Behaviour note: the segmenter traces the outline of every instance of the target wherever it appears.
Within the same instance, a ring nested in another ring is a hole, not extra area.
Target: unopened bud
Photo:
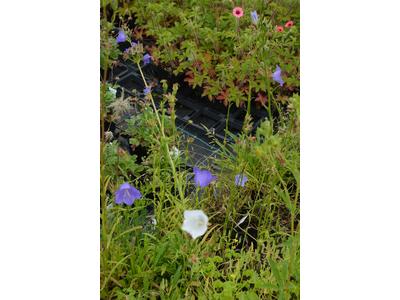
[[[164,93],[166,93],[167,89],[168,89],[168,85],[166,80],[165,79],[161,80],[161,81]]]

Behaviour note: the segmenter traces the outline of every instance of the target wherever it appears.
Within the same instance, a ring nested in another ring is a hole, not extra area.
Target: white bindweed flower
[[[185,210],[184,213],[184,219],[185,219],[181,228],[181,229],[186,231],[187,232],[191,235],[193,239],[195,239],[200,236],[204,235],[207,230],[207,228],[208,218],[202,210]]]

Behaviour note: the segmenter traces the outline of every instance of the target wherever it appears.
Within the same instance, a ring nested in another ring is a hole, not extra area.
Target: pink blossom
[[[235,7],[233,10],[233,15],[238,18],[239,18],[244,14],[242,8],[238,7]]]
[[[292,26],[293,26],[293,21],[288,21],[290,22],[286,23],[285,27],[289,27],[288,28]]]

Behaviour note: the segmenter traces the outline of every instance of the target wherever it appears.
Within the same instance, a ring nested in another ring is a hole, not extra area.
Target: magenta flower
[[[244,176],[244,173],[237,175],[235,175],[235,185],[239,185],[243,187],[244,187],[246,181],[247,183],[248,179],[248,178]]]
[[[288,21],[290,22],[286,23],[285,27],[289,28],[289,27],[293,26],[293,21]]]
[[[124,203],[128,205],[132,205],[135,200],[141,198],[142,194],[134,187],[127,183],[123,183],[118,191],[115,191],[116,198],[115,201],[116,204],[120,204]]]
[[[239,7],[235,7],[233,10],[233,14],[235,17],[239,18],[244,14],[242,9]]]
[[[142,66],[144,66],[149,63],[150,63],[150,58],[152,57],[148,54],[147,54],[143,56],[144,65]]]
[[[284,28],[283,30],[283,27],[280,27],[280,26],[275,29],[279,32],[283,32]]]
[[[195,176],[195,184],[196,186],[201,185],[198,187],[202,188],[206,186],[213,180],[217,179],[217,177],[213,176],[212,177],[212,172],[207,170],[202,171],[198,168],[194,167],[193,169]]]
[[[283,81],[281,75],[281,71],[280,66],[279,68],[276,64],[277,70],[273,73],[272,78],[273,80],[279,83],[280,83],[281,88],[283,85]]]
[[[126,40],[126,35],[122,32],[124,31],[120,30],[119,33],[118,37],[116,39],[116,43],[123,42]]]

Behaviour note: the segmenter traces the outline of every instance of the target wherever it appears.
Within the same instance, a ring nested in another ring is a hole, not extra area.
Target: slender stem
[[[167,150],[165,154],[168,158],[168,160],[172,170],[175,183],[175,184],[178,188],[183,207],[184,207],[185,204],[184,199],[184,194],[182,188],[181,182],[178,177],[176,172],[176,168],[174,163],[171,157],[171,154],[169,153],[168,144],[164,145],[166,146]],[[165,136],[163,124],[160,119],[158,115],[154,100],[151,94],[152,93],[148,93],[149,97],[153,106],[156,117],[161,130],[161,134],[165,139]],[[137,63],[140,72],[143,80],[146,87],[147,88],[148,86],[139,63]]]
[[[117,151],[117,155],[116,172],[116,184],[118,184],[118,180],[119,164],[119,160],[120,156],[119,152],[120,144],[120,140],[122,128],[122,114],[121,114],[119,122],[119,133],[118,140]]]

